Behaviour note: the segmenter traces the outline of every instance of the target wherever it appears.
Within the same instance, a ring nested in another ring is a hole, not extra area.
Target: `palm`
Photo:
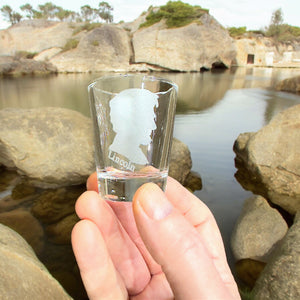
[[[160,267],[153,259],[146,248],[139,234],[135,224],[131,203],[113,202],[107,202],[103,201],[99,202],[99,198],[89,198],[77,203],[76,208],[77,213],[81,219],[88,219],[94,223],[101,232],[106,245],[107,250],[113,263],[115,270],[119,275],[120,280],[119,284],[124,286],[124,290],[126,289],[128,296],[133,299],[161,299],[172,298],[172,292],[166,279]],[[88,258],[94,260],[93,255]]]
[[[132,203],[113,202],[109,202],[111,208],[114,214],[109,217],[113,223],[109,230],[106,233],[109,238],[109,245],[107,244],[113,261],[117,271],[119,272],[127,289],[129,296],[135,295],[134,299],[145,299],[149,298],[162,299],[167,295],[171,296],[172,293],[168,283],[160,267],[153,259],[146,248],[140,236],[136,227],[134,217],[132,211]]]

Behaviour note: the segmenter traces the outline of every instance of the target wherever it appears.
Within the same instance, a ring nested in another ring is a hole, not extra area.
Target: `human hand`
[[[174,299],[208,299],[213,300],[240,299],[237,287],[227,263],[222,239],[214,217],[206,206],[196,197],[173,179],[169,177],[165,194],[156,184],[149,183],[142,186],[136,193],[132,203],[104,201],[97,193],[97,179],[95,173],[90,176],[87,183],[88,191],[81,195],[76,204],[76,211],[81,220],[75,226],[72,233],[72,245],[86,290],[90,299]]]

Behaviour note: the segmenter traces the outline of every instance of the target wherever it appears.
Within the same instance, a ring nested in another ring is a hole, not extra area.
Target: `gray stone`
[[[293,300],[300,299],[300,213],[298,213],[295,218],[294,224],[289,230],[286,236],[283,240],[280,246],[274,253],[255,285],[253,292],[253,299],[258,300]]]
[[[187,177],[191,170],[192,164],[191,155],[189,150],[187,146],[176,138],[173,138],[171,153],[170,161],[169,176],[173,177],[174,178],[181,183],[184,184],[185,181]]]
[[[270,254],[277,244],[285,235],[288,229],[288,226],[282,217],[276,209],[272,208],[264,198],[260,196],[253,196],[245,201],[242,212],[238,219],[231,236],[231,247],[236,260],[248,259],[259,260],[257,261],[267,262]]]
[[[79,220],[78,216],[74,213],[64,218],[58,222],[47,226],[46,229],[47,236],[49,236],[49,240],[54,243],[57,244],[67,244],[67,245],[71,244],[71,233],[74,226]]]
[[[0,163],[10,168],[16,168],[19,173],[26,176],[30,179],[30,183],[42,187],[59,187],[85,183],[88,176],[95,171],[93,137],[93,132],[91,120],[77,112],[71,110],[60,108],[39,108],[37,109],[4,109],[0,111]],[[171,152],[170,175],[182,183],[184,183],[186,178],[190,171],[192,165],[190,152],[187,146],[178,140],[174,139]]]
[[[3,58],[0,58],[0,76],[3,75],[7,76],[8,75],[18,76],[23,75],[39,75],[46,74],[57,73],[57,68],[53,65],[50,63],[42,61],[36,61],[32,59],[20,58],[22,59],[6,58],[8,60],[4,62]]]
[[[19,173],[28,177],[37,185],[60,186],[75,184],[84,182],[90,173],[94,170],[93,145],[91,126],[91,122],[89,118],[85,117],[79,113],[71,110],[60,108],[39,108],[35,109],[5,109],[0,111],[0,163],[8,167],[17,169]]]
[[[227,30],[222,27],[212,16],[205,14],[199,19],[199,22],[178,28],[167,29],[164,22],[157,23],[150,27],[140,29],[134,33],[132,41],[133,41],[135,60],[136,63],[148,62],[147,63],[160,66],[170,70],[183,71],[199,71],[203,67],[209,69],[215,64],[219,65],[230,66],[236,55],[234,43],[229,35]]]
[[[86,33],[80,40],[78,46],[72,50],[60,53],[51,58],[50,62],[56,66],[60,72],[84,72],[107,71],[123,71],[128,69],[131,53],[129,36],[126,31],[113,25],[103,25],[100,27],[96,28],[90,32]]]
[[[44,245],[44,231],[41,225],[36,218],[35,218],[27,211],[23,209],[17,209],[12,211],[0,213],[0,223],[4,224],[17,232],[25,239],[34,250],[36,254],[40,254],[42,252]]]
[[[38,53],[49,48],[58,47],[62,48],[66,43],[68,39],[72,37],[73,29],[68,22],[60,22],[50,21],[43,19],[36,19],[32,20],[26,20],[16,24],[4,30],[0,30],[0,55],[8,55],[15,56],[18,52],[23,51],[30,53]]]
[[[50,274],[41,262],[38,260],[30,246],[26,243],[24,239],[15,232],[7,227],[0,224],[0,291],[1,299],[13,300],[16,299],[29,299],[33,300],[46,299],[71,299],[71,298],[54,278]]]
[[[300,208],[300,105],[296,105],[280,113],[273,118],[270,123],[256,133],[245,133],[240,135],[237,139],[234,145],[234,150],[236,154],[235,162],[238,170],[235,175],[237,179],[245,189],[251,190],[253,193],[261,195],[290,213],[295,214]]]
[[[69,187],[63,187],[56,189],[50,189],[43,192],[36,198],[31,210],[34,216],[39,220],[46,224],[55,223],[69,215],[73,214],[75,211],[75,203],[77,198],[85,191],[85,187],[81,186],[71,186]]]
[[[296,93],[300,93],[300,76],[298,76],[294,77],[285,79],[277,84],[276,87],[277,90],[291,92]]]

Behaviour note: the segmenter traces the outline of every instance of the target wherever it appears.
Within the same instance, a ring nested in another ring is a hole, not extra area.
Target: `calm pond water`
[[[179,96],[175,123],[174,136],[187,144],[191,152],[193,164],[192,170],[200,174],[203,184],[203,189],[194,193],[207,204],[215,216],[220,227],[226,247],[229,260],[232,266],[232,259],[229,246],[230,233],[239,214],[244,200],[252,194],[244,190],[235,179],[234,153],[232,149],[235,140],[241,132],[256,131],[269,122],[272,117],[279,112],[289,107],[300,103],[300,96],[288,93],[274,91],[273,87],[280,80],[300,74],[300,69],[246,68],[235,69],[217,72],[195,73],[152,73],[155,75],[175,81],[179,87]],[[0,109],[7,107],[29,108],[47,106],[58,106],[76,110],[89,117],[89,111],[86,87],[91,80],[103,74],[63,74],[55,76],[45,77],[0,78]]]

